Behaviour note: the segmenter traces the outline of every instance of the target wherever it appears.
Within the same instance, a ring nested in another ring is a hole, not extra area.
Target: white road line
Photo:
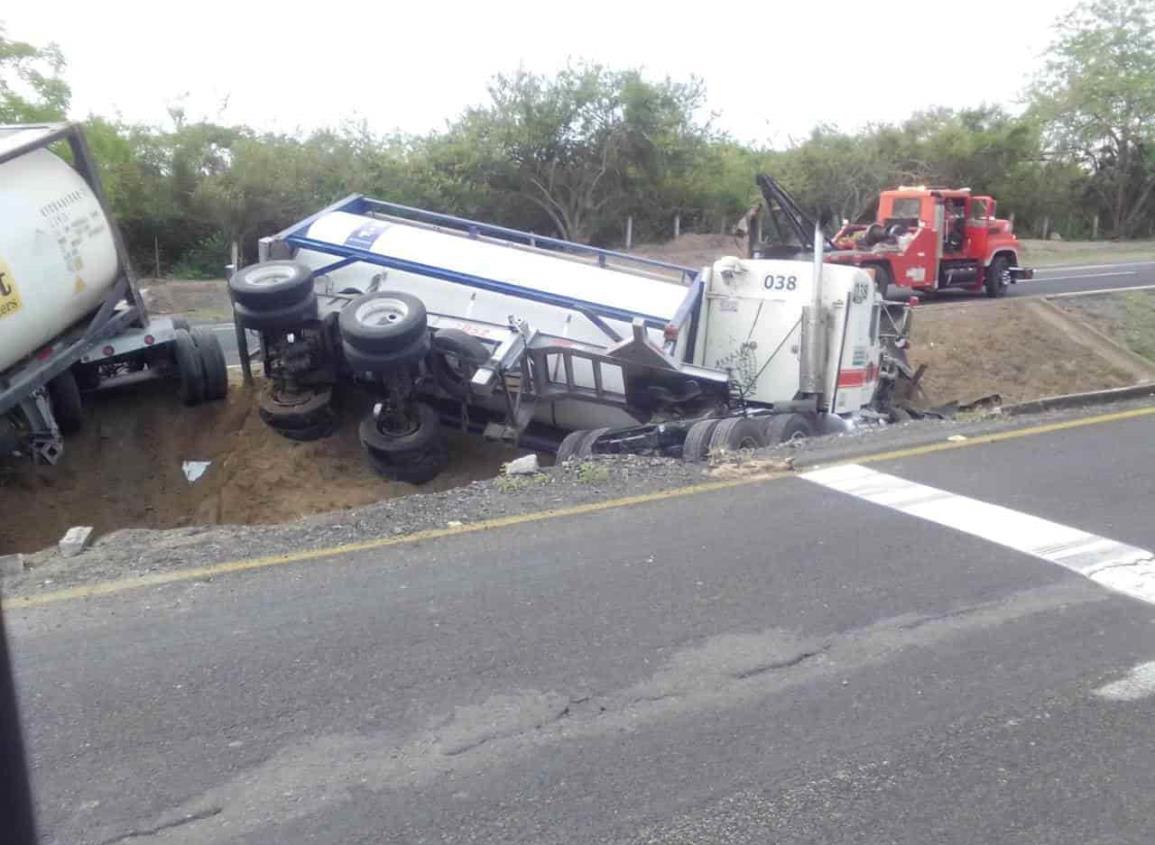
[[[913,482],[859,465],[842,465],[803,473],[800,478],[837,491],[981,538],[1062,566],[1109,588],[1155,604],[1155,554],[1147,550],[1121,543],[1071,527],[1007,508]]]
[[[1035,273],[1064,272],[1079,271],[1083,270],[1114,269],[1126,267],[1137,267],[1148,266],[1155,263],[1155,257],[1151,261],[1129,262],[1119,262],[1106,264],[1092,265],[1061,265],[1036,268]]]
[[[1134,276],[1138,275],[1138,271],[1120,271],[1118,272],[1092,273],[1062,276],[1050,276],[1038,278],[1034,280],[1027,280],[1022,284],[1028,284],[1032,281],[1044,282],[1070,280],[1078,280],[1094,278],[1114,277],[1123,276]]]

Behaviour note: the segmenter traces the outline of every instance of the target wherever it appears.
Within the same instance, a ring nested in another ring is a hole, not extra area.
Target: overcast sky
[[[375,0],[359,3],[194,0],[184,3],[101,0],[11,0],[0,9],[10,39],[59,44],[68,60],[75,118],[95,113],[146,123],[164,124],[169,105],[181,104],[189,116],[292,132],[364,119],[373,130],[421,132],[441,127],[468,105],[484,101],[489,77],[517,69],[552,72],[571,59],[587,59],[618,68],[641,66],[650,76],[703,77],[716,125],[744,141],[782,146],[822,121],[850,129],[875,121],[894,121],[933,105],[960,107],[994,101],[1013,107],[1050,43],[1055,16],[1074,5],[1071,0],[1004,0],[994,3],[873,3],[868,0],[677,2],[579,0],[571,3],[433,0]]]

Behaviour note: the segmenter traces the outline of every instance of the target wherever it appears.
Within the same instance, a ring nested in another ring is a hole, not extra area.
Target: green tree
[[[64,119],[70,101],[71,89],[61,76],[66,62],[61,52],[54,43],[40,48],[24,42],[10,40],[6,37],[4,28],[0,25],[0,123],[29,123]]]
[[[1077,162],[1089,173],[1092,190],[1101,201],[1116,236],[1132,235],[1148,212],[1155,183],[1155,2],[1151,0],[1089,0],[1060,20],[1048,62],[1032,92],[1034,110],[1046,124],[1049,147],[1057,157]]]

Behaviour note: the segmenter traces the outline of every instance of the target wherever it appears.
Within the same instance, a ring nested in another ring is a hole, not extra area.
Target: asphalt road
[[[833,843],[1148,843],[1155,840],[1155,681],[1119,686],[1136,667],[1155,659],[1155,606],[1116,593],[1057,565],[977,536],[991,527],[985,521],[966,533],[795,477],[619,508],[12,612],[9,617],[45,841],[66,843]],[[1154,548],[1155,414],[870,464],[869,468],[1148,548]],[[956,513],[945,493],[935,506]]]
[[[1034,279],[1021,281],[1009,287],[1005,296],[1012,297],[1024,297],[1103,290],[1111,290],[1155,284],[1155,261],[1143,262],[1038,268]],[[984,295],[960,291],[945,291],[934,298],[923,301],[928,304],[946,304],[958,300],[982,300]],[[892,287],[892,294],[901,293],[900,289]]]

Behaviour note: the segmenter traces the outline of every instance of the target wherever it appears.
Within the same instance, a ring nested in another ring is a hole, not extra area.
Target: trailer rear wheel
[[[426,309],[421,300],[407,293],[396,291],[380,291],[363,295],[351,301],[340,313],[339,324],[342,338],[346,345],[372,355],[390,354],[411,348],[428,330]]]
[[[771,445],[795,441],[811,437],[814,432],[813,426],[808,418],[799,414],[777,414],[766,419],[763,430],[763,437],[766,444]]]
[[[313,293],[313,272],[307,266],[291,260],[273,260],[259,263],[236,271],[229,280],[229,287],[235,303],[256,312],[284,309],[299,303]]]
[[[489,360],[490,354],[489,349],[479,340],[463,331],[454,329],[442,329],[434,333],[432,340],[433,355],[431,361],[431,368],[437,384],[449,395],[458,399],[467,399],[470,394],[470,381],[478,368]]]
[[[76,378],[70,370],[65,370],[49,382],[47,386],[52,413],[62,434],[71,434],[80,430],[83,424],[83,411],[81,395]]]
[[[722,420],[712,432],[709,442],[709,453],[728,453],[759,448],[766,445],[761,421],[751,417],[731,417]]]
[[[205,379],[204,398],[210,401],[226,398],[228,387],[228,371],[226,359],[218,338],[213,330],[202,328],[195,328],[191,333],[201,359]]]
[[[253,331],[277,331],[297,328],[303,324],[317,319],[318,314],[316,295],[309,289],[303,298],[288,305],[264,308],[255,307],[238,302],[234,303],[234,310],[242,326]]]
[[[202,361],[195,343],[190,333],[182,329],[177,329],[174,334],[173,351],[179,377],[178,395],[183,403],[191,406],[203,401],[205,394],[205,376]]]
[[[691,462],[705,462],[708,457],[711,438],[715,429],[722,420],[716,419],[704,419],[692,424],[683,443],[682,454],[683,460]]]
[[[416,484],[426,483],[440,473],[448,462],[447,444],[440,426],[440,419],[435,409],[425,403],[414,403],[406,427],[396,430],[382,427],[381,419],[371,413],[362,420],[359,429],[359,437],[372,467],[385,478]]]
[[[260,395],[258,413],[261,421],[282,435],[294,440],[316,440],[331,434],[336,424],[336,417],[331,405],[332,394],[330,389],[291,393],[279,391],[271,385]]]
[[[407,347],[391,352],[373,353],[367,352],[343,340],[341,345],[344,358],[350,369],[355,373],[386,373],[399,367],[416,363],[427,355],[430,347],[428,333],[421,334]]]
[[[588,430],[579,430],[570,431],[561,441],[557,449],[555,456],[555,464],[559,465],[574,458],[581,443],[588,433]]]

